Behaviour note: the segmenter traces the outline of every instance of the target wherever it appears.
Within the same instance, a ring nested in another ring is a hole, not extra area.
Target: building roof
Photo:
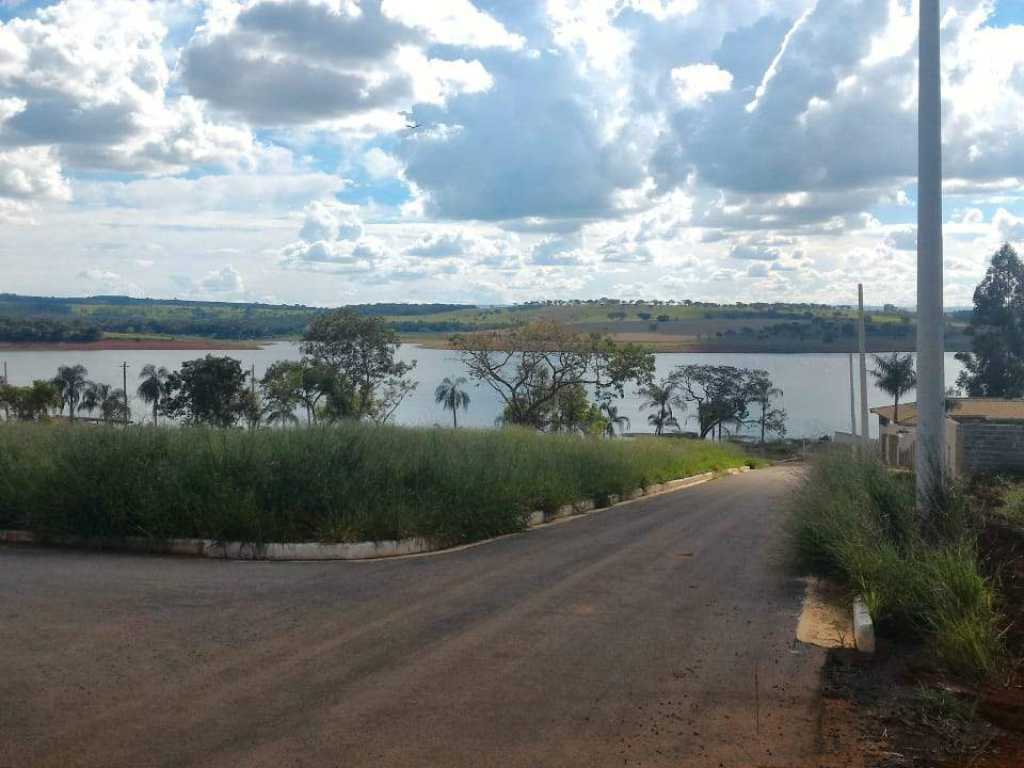
[[[988,398],[954,398],[949,400],[951,406],[947,415],[954,420],[1013,421],[1024,421],[1024,400]],[[901,403],[899,407],[899,424],[903,426],[917,426],[917,412],[916,403]],[[871,412],[891,422],[894,420],[894,407],[890,405],[871,409]]]

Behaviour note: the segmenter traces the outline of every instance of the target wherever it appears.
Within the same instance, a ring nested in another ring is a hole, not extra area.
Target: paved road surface
[[[780,548],[781,504],[795,478],[792,470],[773,469],[718,481],[453,553],[374,563],[243,563],[8,547],[0,548],[0,759],[2,768],[194,766],[213,768],[400,766],[535,768],[554,766],[816,766],[819,676],[824,653],[793,642],[802,588],[784,573]]]

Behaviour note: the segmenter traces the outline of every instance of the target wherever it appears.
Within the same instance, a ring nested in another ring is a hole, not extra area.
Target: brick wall
[[[957,456],[958,469],[962,472],[972,473],[981,472],[1024,471],[1024,423],[982,423],[960,422],[956,431],[958,437]]]

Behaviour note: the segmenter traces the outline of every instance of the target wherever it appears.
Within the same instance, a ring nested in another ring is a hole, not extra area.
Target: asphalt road
[[[817,766],[821,651],[794,642],[803,586],[785,573],[781,555],[782,508],[794,471],[777,468],[725,479],[455,552],[426,557],[367,563],[243,563],[13,547],[0,547],[0,764],[3,768],[192,766],[213,767],[491,766],[504,768],[562,766]]]

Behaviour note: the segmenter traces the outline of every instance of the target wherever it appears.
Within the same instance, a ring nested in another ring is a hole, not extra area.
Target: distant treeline
[[[16,319],[0,317],[0,342],[86,342],[98,340],[103,335],[99,328],[79,322],[44,319]]]

